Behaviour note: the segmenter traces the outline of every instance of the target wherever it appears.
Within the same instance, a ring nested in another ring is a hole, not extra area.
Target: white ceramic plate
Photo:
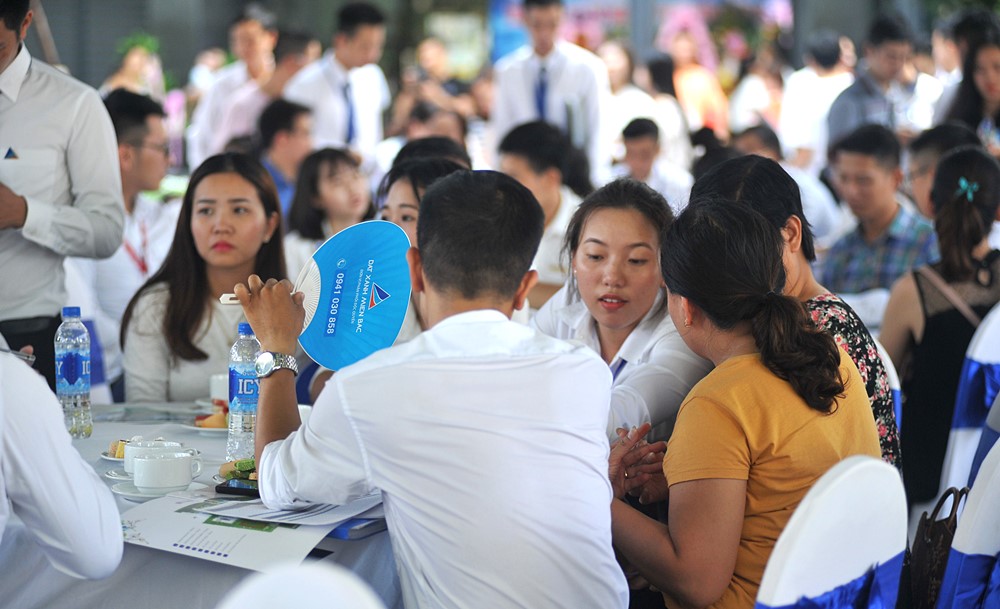
[[[170,493],[144,493],[138,490],[132,482],[125,481],[115,484],[111,488],[112,492],[128,500],[141,503],[153,499],[165,496]],[[207,487],[207,485],[197,482],[193,482],[184,490],[191,491],[199,490]]]
[[[104,473],[105,477],[112,480],[132,480],[132,476],[126,472],[122,470],[110,470]]]
[[[228,428],[213,428],[199,427],[192,424],[181,424],[180,426],[184,429],[197,432],[206,436],[216,436],[228,434]]]
[[[124,458],[118,458],[110,456],[107,451],[102,451],[100,454],[101,458],[108,461],[117,462],[124,462]]]

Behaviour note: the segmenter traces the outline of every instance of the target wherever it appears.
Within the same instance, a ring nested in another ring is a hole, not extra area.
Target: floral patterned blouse
[[[834,336],[837,343],[854,361],[866,385],[879,437],[883,460],[901,470],[900,445],[891,392],[888,383],[887,374],[872,336],[858,316],[849,305],[834,294],[827,293],[806,301],[805,305],[815,324]]]

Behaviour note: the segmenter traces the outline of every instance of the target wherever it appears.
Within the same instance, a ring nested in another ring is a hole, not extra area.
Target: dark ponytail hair
[[[971,255],[971,250],[985,239],[989,233],[1000,202],[1000,163],[979,146],[967,146],[955,150],[944,156],[938,164],[931,192],[931,199],[935,212],[935,225],[941,256],[941,274],[948,281],[964,281],[974,277],[980,265]]]
[[[777,229],[783,229],[792,215],[799,219],[802,227],[801,248],[806,259],[811,262],[816,260],[814,240],[810,225],[804,214],[799,187],[792,177],[775,161],[756,155],[746,155],[720,163],[701,176],[692,187],[691,197],[714,196],[745,203],[762,215]]]
[[[840,351],[832,337],[817,327],[810,319],[801,303],[781,294],[785,281],[780,233],[764,217],[747,206],[719,198],[702,197],[693,199],[661,240],[661,266],[667,286],[671,293],[685,297],[701,309],[715,326],[726,331],[741,323],[748,324],[764,365],[778,377],[788,382],[809,407],[824,413],[832,412],[845,387],[839,371]]]

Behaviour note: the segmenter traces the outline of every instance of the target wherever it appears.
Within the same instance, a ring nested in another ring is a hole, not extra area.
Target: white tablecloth
[[[129,607],[138,609],[157,608],[211,609],[238,582],[253,572],[243,569],[126,543],[122,564],[111,577],[100,581],[76,580],[53,569],[20,523],[15,518],[6,528],[0,548],[0,607],[15,609],[68,609]],[[129,409],[117,417],[126,419],[118,422],[104,422],[99,419],[115,412],[95,407],[98,417],[92,438],[73,441],[74,445],[100,475],[111,469],[122,469],[122,464],[101,459],[100,454],[113,439],[126,439],[138,434],[146,438],[162,437],[200,450],[205,468],[196,481],[214,485],[211,479],[225,459],[225,434],[210,436],[182,427],[182,423],[150,420],[167,416],[143,408]],[[388,533],[383,532],[362,540],[333,542],[331,554],[318,560],[335,562],[353,571],[372,586],[388,607],[402,607],[401,595]],[[119,509],[123,512],[137,505],[117,496]]]

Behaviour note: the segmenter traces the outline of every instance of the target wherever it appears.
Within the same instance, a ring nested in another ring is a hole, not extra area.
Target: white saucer
[[[124,458],[118,458],[110,456],[107,451],[103,451],[100,453],[100,457],[105,460],[115,462],[124,462]]]
[[[112,480],[132,480],[132,475],[122,470],[110,470],[104,473],[105,477]]]
[[[201,427],[189,424],[180,424],[181,427],[187,430],[194,431],[206,436],[216,436],[223,435],[228,433],[228,428],[213,428]]]
[[[140,503],[165,496],[172,492],[179,492],[176,489],[161,493],[144,493],[138,490],[132,482],[120,482],[111,487],[112,492],[128,500]],[[193,482],[185,489],[178,489],[181,490],[193,491],[202,489],[208,486],[198,482]]]

